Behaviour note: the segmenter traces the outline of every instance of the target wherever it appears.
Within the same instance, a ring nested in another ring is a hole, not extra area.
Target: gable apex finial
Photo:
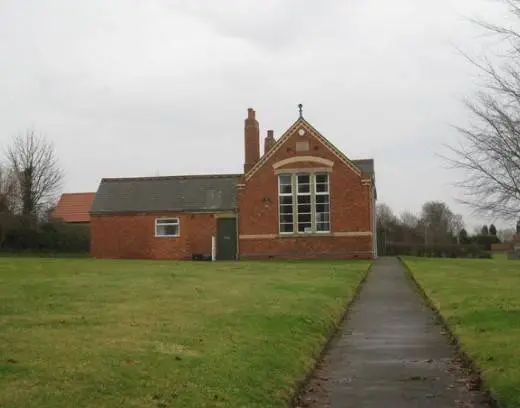
[[[299,117],[302,118],[303,118],[303,106],[300,102],[300,104],[298,104],[299,113]]]

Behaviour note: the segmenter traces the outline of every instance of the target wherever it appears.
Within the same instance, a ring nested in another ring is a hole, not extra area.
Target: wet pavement
[[[449,343],[449,338],[437,322],[434,314],[427,305],[398,259],[380,259],[375,262],[357,299],[351,308],[338,336],[332,341],[326,354],[300,398],[297,407],[328,407],[335,408],[352,407],[403,408],[414,407],[435,408],[454,407],[489,407],[480,391],[470,391],[467,380],[454,362],[456,351]]]

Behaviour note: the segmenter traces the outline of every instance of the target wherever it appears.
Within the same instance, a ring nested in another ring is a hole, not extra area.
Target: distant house
[[[67,223],[82,224],[90,224],[90,210],[95,197],[95,193],[91,192],[85,193],[66,193],[62,194],[52,215],[52,218],[61,220]]]
[[[376,256],[375,216],[376,189],[373,159],[351,160],[322,135],[301,115],[277,141],[269,130],[264,141],[264,154],[260,155],[259,126],[254,109],[249,109],[245,124],[244,139],[245,149],[244,172],[240,174],[193,175],[183,176],[126,178],[105,178],[101,180],[91,210],[91,255],[98,258],[185,259],[212,253],[212,236],[216,237],[216,258],[224,260],[247,259],[302,259],[307,258],[370,259]]]
[[[514,242],[512,240],[511,242],[507,242],[491,244],[491,251],[494,252],[507,252],[513,250],[514,246]]]

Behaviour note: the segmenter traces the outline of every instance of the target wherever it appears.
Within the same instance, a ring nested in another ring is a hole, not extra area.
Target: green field
[[[86,259],[0,258],[0,408],[61,407],[283,407],[291,397],[297,383],[312,368],[313,360],[322,349],[328,333],[338,319],[369,266],[368,262],[247,262],[229,263],[133,261],[105,261]]]
[[[508,407],[520,407],[520,262],[508,261],[502,257],[491,260],[429,260],[409,258],[405,260],[416,279],[445,318],[454,333],[460,340],[462,347],[483,371],[485,380],[493,391],[497,393]]]

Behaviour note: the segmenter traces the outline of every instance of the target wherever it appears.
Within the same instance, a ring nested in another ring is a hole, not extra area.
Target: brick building
[[[85,193],[66,193],[62,194],[52,214],[52,218],[60,220],[66,223],[75,224],[89,224],[90,220],[90,216],[89,213],[96,194],[92,192],[87,192]]]
[[[244,136],[245,156],[243,174],[235,174],[103,179],[100,184],[91,211],[91,252],[94,257],[105,258],[172,259],[189,259],[200,256],[210,256],[213,248],[217,259],[301,259],[305,258],[370,259],[376,256],[375,215],[376,190],[373,160],[351,160],[334,146],[303,118],[300,107],[300,117],[277,141],[269,130],[264,141],[264,152],[261,156],[259,126],[254,109],[249,109],[245,124]]]

